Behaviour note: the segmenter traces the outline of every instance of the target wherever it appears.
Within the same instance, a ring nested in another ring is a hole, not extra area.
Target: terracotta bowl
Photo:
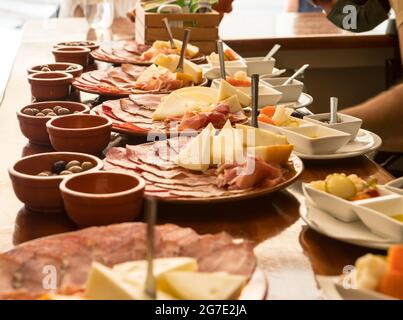
[[[18,199],[26,205],[26,207],[34,211],[45,212],[58,212],[63,211],[63,202],[58,185],[68,176],[53,176],[47,177],[37,176],[38,173],[49,170],[55,162],[61,160],[67,161],[77,160],[81,162],[88,161],[96,165],[96,166],[87,172],[101,170],[103,166],[102,160],[94,156],[78,153],[52,152],[50,153],[44,153],[25,157],[16,162],[13,166],[9,168],[9,173],[14,191]]]
[[[63,99],[69,96],[71,88],[71,84],[73,80],[73,76],[71,74],[64,72],[39,72],[28,75],[28,80],[31,86],[31,93],[36,101],[47,101],[52,100]]]
[[[60,188],[67,214],[76,224],[82,227],[114,224],[132,221],[140,215],[142,206],[145,186],[145,181],[133,175],[120,173],[100,171],[99,172],[85,173],[72,176],[66,179],[60,184]]]
[[[68,109],[72,112],[78,112],[78,114],[89,114],[90,108],[84,104],[79,103],[75,102],[59,101],[50,101],[48,102],[41,102],[32,104],[25,106],[18,111],[17,112],[17,116],[19,123],[21,131],[26,138],[28,138],[31,143],[38,144],[50,144],[50,141],[46,126],[47,121],[48,121],[54,117],[49,116],[39,117],[24,114],[23,111],[28,108],[35,108],[40,111],[48,108],[53,109],[53,107],[58,106],[64,107]]]
[[[73,77],[77,77],[81,75],[83,71],[83,67],[81,65],[72,63],[52,63],[48,64],[42,65],[37,65],[27,69],[28,74],[31,74],[39,72],[45,72],[40,70],[45,66],[47,67],[52,71],[58,71],[65,72],[71,74],[72,74]],[[66,71],[66,70],[69,67],[75,68],[74,69]]]
[[[58,43],[53,47],[63,47],[76,46],[89,48],[92,51],[97,49],[101,46],[96,42],[92,41],[74,41],[70,42],[62,42]],[[90,54],[89,57],[89,64],[95,63],[94,62],[94,60],[92,56]]]
[[[98,155],[106,148],[109,143],[110,139],[112,125],[112,121],[108,118],[96,115],[70,115],[57,117],[50,120],[46,124],[52,146],[56,151],[65,151],[80,152]]]
[[[53,54],[56,62],[65,62],[78,64],[84,67],[88,66],[89,58],[89,54],[91,50],[89,48],[78,46],[67,46],[63,47],[55,47],[52,51]]]

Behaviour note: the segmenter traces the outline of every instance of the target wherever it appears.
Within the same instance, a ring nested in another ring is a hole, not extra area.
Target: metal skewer
[[[171,28],[169,24],[168,18],[165,18],[161,20],[165,23],[164,24],[166,29],[168,33],[169,37],[170,44],[172,49],[176,49],[177,48],[175,43],[174,40]]]
[[[156,199],[152,198],[146,202],[146,211],[147,233],[147,273],[145,285],[145,293],[150,299],[155,300],[156,298],[156,280],[154,274],[153,262],[154,256],[154,239],[155,227],[157,211],[157,204]]]
[[[330,100],[330,124],[334,124],[338,122],[337,111],[338,113],[338,98],[336,97],[331,97]]]
[[[226,80],[225,60],[224,56],[223,41],[221,40],[217,40],[217,48],[219,56],[220,67],[221,77],[222,79]]]
[[[188,43],[189,43],[190,34],[191,30],[189,29],[185,29],[184,32],[184,36],[182,44],[181,53],[178,65],[176,69],[176,73],[177,72],[183,73],[183,69],[184,61]]]
[[[258,128],[258,123],[257,119],[258,115],[259,92],[259,75],[254,73],[251,77],[252,83],[252,114],[251,123],[253,127]]]

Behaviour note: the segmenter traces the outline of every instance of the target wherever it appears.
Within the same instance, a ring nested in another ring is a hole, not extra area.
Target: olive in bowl
[[[28,75],[28,81],[31,87],[31,93],[35,100],[36,101],[48,101],[60,99],[63,99],[69,96],[71,91],[71,84],[73,80],[73,76],[69,73],[57,71],[52,71],[48,72],[39,72]]]
[[[63,170],[57,173],[60,168],[60,162],[67,164],[75,161],[79,162],[81,166],[85,164],[86,171],[96,171],[102,169],[103,163],[100,159],[94,156],[79,153],[59,152],[53,152],[49,153],[44,153],[25,157],[16,162],[13,166],[9,168],[9,173],[14,191],[18,199],[25,204],[28,209],[41,212],[58,212],[63,211],[63,202],[58,185],[67,177],[73,174],[60,174]]]
[[[45,72],[58,71],[65,72],[70,74],[75,78],[81,75],[83,71],[83,67],[81,65],[73,63],[49,63],[51,64],[37,65],[27,69],[27,74],[31,74],[39,72]]]
[[[54,56],[56,62],[65,62],[78,64],[84,67],[84,68],[88,65],[89,61],[89,54],[91,50],[88,48],[80,46],[58,46],[53,48],[52,52]]]
[[[71,115],[56,117],[48,121],[46,125],[52,147],[58,151],[67,151],[87,153],[96,155],[100,154],[107,146],[109,144],[112,126],[112,121],[105,117],[96,115],[74,114],[76,115]]]
[[[102,171],[98,172],[85,173],[72,176],[66,179],[60,184],[60,188],[66,211],[71,220],[81,227],[104,225],[134,221],[140,215],[142,206],[145,186],[145,181],[141,178],[130,174]]]
[[[18,111],[17,112],[17,117],[21,131],[26,138],[28,138],[31,143],[38,144],[50,144],[50,140],[47,131],[46,124],[52,117],[70,114],[89,114],[90,108],[84,104],[75,102],[59,101],[50,101],[48,102],[41,102],[32,104],[25,106]]]

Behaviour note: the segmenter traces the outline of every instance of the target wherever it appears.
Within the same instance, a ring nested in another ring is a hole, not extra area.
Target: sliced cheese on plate
[[[212,163],[218,165],[223,163],[228,164],[238,163],[242,163],[244,159],[243,150],[242,140],[238,134],[237,135],[237,130],[233,129],[230,121],[228,120],[217,136],[215,136],[213,140],[212,157]]]
[[[287,163],[290,156],[293,150],[293,145],[289,144],[285,145],[277,145],[265,146],[251,147],[247,149],[247,153],[252,156],[259,157],[266,162],[273,163],[281,165],[285,165]]]
[[[242,138],[244,147],[257,147],[261,146],[280,145],[284,145],[288,144],[288,140],[285,136],[272,133],[269,131],[262,129],[252,127],[246,125],[236,124],[236,129],[242,130]]]
[[[234,95],[230,97],[223,101],[221,101],[229,105],[230,109],[230,112],[235,113],[243,110],[241,105],[239,101],[239,99],[237,95]]]
[[[160,66],[167,68],[170,72],[175,72],[179,62],[180,56],[172,54],[169,55],[161,54],[157,56],[157,57],[154,63]],[[190,76],[194,84],[199,84],[202,82],[203,76],[202,72],[202,68],[190,61],[185,59],[184,62],[184,70],[183,68],[184,73]]]
[[[251,103],[251,97],[245,93],[233,86],[225,80],[221,79],[219,85],[218,94],[216,102],[221,102],[219,101],[225,100],[235,95],[237,96],[239,101],[242,106],[249,106]]]

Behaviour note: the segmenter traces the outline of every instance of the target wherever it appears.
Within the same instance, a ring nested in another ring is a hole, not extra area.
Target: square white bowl
[[[248,69],[248,68],[244,59],[239,59],[241,60],[231,61],[225,61],[225,68],[226,72],[230,75],[234,75],[236,72],[241,71],[247,73]],[[207,60],[208,64],[210,68],[210,69],[215,70],[218,68],[218,73],[219,75],[220,68],[220,64],[218,60],[212,60],[208,55]]]
[[[263,81],[267,83],[275,89],[283,93],[283,95],[280,101],[279,100],[280,103],[284,102],[293,102],[298,100],[302,93],[304,87],[303,83],[297,80],[293,80],[290,84],[286,85],[282,84],[289,78],[283,77],[279,77],[281,78],[265,78]]]
[[[259,87],[259,96],[258,107],[261,108],[270,105],[275,105],[281,99],[282,95],[282,93],[272,88],[265,83],[261,81],[260,80]],[[251,87],[235,87],[239,90],[245,93],[250,96],[252,92]],[[212,82],[211,87],[213,88],[217,88],[218,90],[220,83],[221,79],[214,79]]]
[[[391,181],[385,185],[386,188],[392,192],[401,195],[403,195],[403,177],[396,179],[392,181]]]
[[[271,74],[273,73],[273,69],[275,65],[276,60],[273,58],[271,58],[265,62],[264,57],[250,57],[252,58],[247,58],[246,57],[245,62],[247,66],[247,74],[250,76],[254,74],[265,75]]]
[[[341,121],[342,122],[334,124],[330,124],[319,120],[322,119],[330,119],[330,113],[320,113],[322,114],[317,114],[306,116],[305,115],[304,119],[313,123],[331,128],[337,130],[342,131],[351,135],[351,140],[355,139],[362,125],[362,119],[340,113],[337,114]]]
[[[261,128],[272,132],[276,134],[284,134],[284,129],[286,129],[290,127],[282,126],[277,126],[267,123],[260,121],[259,122],[259,128]],[[298,122],[300,127],[312,126],[312,124],[311,123],[304,120],[291,116],[290,118]]]
[[[308,155],[325,154],[332,154],[349,142],[351,136],[349,134],[323,126],[315,125],[309,126],[291,128],[282,128],[283,134],[287,136],[289,142],[295,146],[295,151]]]
[[[362,202],[367,201],[368,200],[349,201],[326,192],[317,189],[311,186],[307,183],[303,183],[303,192],[306,199],[308,203],[314,205],[320,209],[325,211],[337,219],[346,222],[353,222],[359,220],[358,216],[354,210],[354,208]],[[384,188],[378,186],[378,190],[380,194],[378,198],[390,195],[392,193]]]
[[[353,208],[359,218],[372,232],[382,237],[395,241],[399,243],[403,243],[403,223],[391,217],[403,213],[403,196],[395,195],[390,195],[383,197],[370,199],[363,201],[357,206]]]

